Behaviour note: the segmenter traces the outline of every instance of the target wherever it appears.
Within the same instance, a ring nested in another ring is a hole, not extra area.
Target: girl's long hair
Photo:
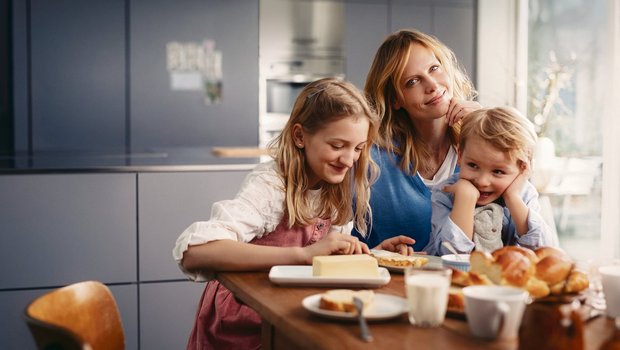
[[[325,78],[308,84],[300,93],[295,102],[290,118],[279,136],[271,143],[284,185],[286,205],[285,215],[290,228],[295,224],[306,225],[313,223],[317,217],[328,219],[335,225],[343,225],[354,219],[356,229],[363,234],[366,234],[367,221],[372,220],[369,203],[370,187],[378,175],[378,168],[370,156],[370,148],[376,138],[379,122],[376,112],[371,108],[362,92],[350,83],[336,78]],[[351,116],[369,119],[369,131],[366,145],[362,150],[359,158],[343,182],[336,184],[322,183],[319,203],[311,203],[308,197],[308,181],[305,151],[297,147],[294,141],[293,128],[294,124],[300,124],[307,133],[313,134],[326,127],[332,122]]]
[[[460,99],[470,100],[476,97],[477,93],[465,70],[458,62],[453,52],[444,44],[434,37],[416,30],[401,30],[388,36],[379,48],[375,56],[365,84],[365,89],[371,105],[381,118],[381,122],[377,144],[382,148],[402,157],[400,167],[403,171],[409,174],[415,174],[418,168],[418,160],[429,156],[426,146],[422,141],[410,118],[404,109],[396,110],[392,107],[398,99],[403,97],[402,90],[398,83],[401,79],[411,51],[413,43],[417,43],[431,50],[441,64],[451,81],[453,97]],[[457,146],[460,130],[460,122],[450,127],[448,131],[452,145]]]

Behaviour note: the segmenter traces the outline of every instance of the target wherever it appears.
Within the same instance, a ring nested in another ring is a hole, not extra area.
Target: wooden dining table
[[[262,318],[262,343],[264,349],[386,349],[392,350],[413,348],[422,349],[518,349],[518,340],[488,340],[477,338],[471,335],[464,315],[449,312],[442,326],[434,328],[418,328],[409,323],[406,313],[391,319],[369,322],[369,327],[374,339],[368,343],[361,340],[358,322],[351,320],[337,320],[325,318],[311,312],[302,306],[302,300],[306,297],[334,288],[311,286],[279,286],[269,280],[268,272],[220,272],[215,276],[239,300],[258,312]],[[589,320],[585,323],[584,332],[585,349],[599,349],[600,345],[614,333],[614,321],[604,316],[600,316]],[[405,297],[403,274],[392,273],[389,283],[377,288],[373,288],[374,292]]]

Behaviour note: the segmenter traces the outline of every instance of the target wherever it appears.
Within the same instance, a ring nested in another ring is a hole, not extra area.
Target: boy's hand
[[[525,163],[522,167],[521,172],[506,189],[502,195],[505,201],[507,202],[514,198],[520,198],[520,194],[522,191],[530,176],[530,167],[528,163]]]
[[[460,178],[453,184],[445,186],[442,191],[454,194],[455,198],[468,198],[472,199],[476,201],[480,198],[480,191],[474,186],[472,182],[464,178]]]

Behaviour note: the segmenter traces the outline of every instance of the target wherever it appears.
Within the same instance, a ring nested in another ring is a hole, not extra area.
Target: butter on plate
[[[314,256],[312,266],[313,276],[318,277],[379,277],[379,273],[377,260],[373,257],[367,254],[358,254],[354,255],[341,255],[319,256]]]

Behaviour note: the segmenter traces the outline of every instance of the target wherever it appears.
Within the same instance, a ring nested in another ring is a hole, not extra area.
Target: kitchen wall
[[[11,121],[2,125],[13,128],[14,147],[17,152],[56,152],[139,153],[171,148],[221,146],[255,146],[258,142],[258,0],[182,0],[69,0],[61,2],[30,0],[12,2],[13,36],[13,89],[14,113]],[[346,26],[345,41],[347,78],[361,88],[376,49],[388,32],[405,27],[414,27],[435,35],[452,47],[470,74],[475,77],[475,39],[476,1],[472,0],[333,0],[346,2]],[[171,75],[167,69],[166,45],[171,42],[200,43],[205,39],[211,39],[222,54],[222,98],[220,103],[204,104],[204,90],[176,90],[171,88]]]

